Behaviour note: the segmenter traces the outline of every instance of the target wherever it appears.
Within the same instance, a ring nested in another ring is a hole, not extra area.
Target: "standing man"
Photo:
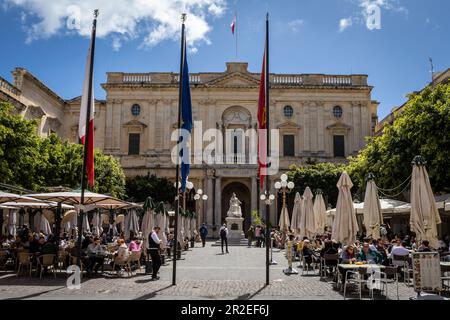
[[[206,238],[208,234],[208,231],[205,223],[204,222],[200,228],[199,233],[200,231],[200,235],[202,242],[203,247],[205,247],[206,243]]]
[[[152,261],[152,270],[153,268],[152,280],[158,280],[160,279],[157,275],[161,265],[160,248],[161,241],[158,236],[158,232],[160,231],[160,227],[155,227],[149,237],[149,253],[151,257]]]
[[[226,246],[226,251],[227,255],[229,253],[228,248],[228,240],[227,242],[228,234],[228,230],[225,223],[223,225],[220,230],[221,246],[222,250],[222,254],[224,254],[224,243]]]

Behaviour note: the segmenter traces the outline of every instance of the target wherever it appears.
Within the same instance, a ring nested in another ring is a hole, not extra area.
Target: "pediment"
[[[209,86],[218,87],[252,87],[259,86],[259,81],[249,75],[248,75],[241,73],[231,73],[233,74],[228,74],[222,77],[220,77],[206,84]]]
[[[123,124],[123,127],[137,127],[146,128],[147,126],[147,125],[138,120],[132,120]]]
[[[291,121],[286,121],[288,122],[285,122],[277,126],[278,129],[299,129],[300,127],[299,125]]]
[[[347,125],[343,123],[335,123],[326,127],[328,128],[326,129],[331,130],[343,130],[347,131],[351,130],[351,126]]]

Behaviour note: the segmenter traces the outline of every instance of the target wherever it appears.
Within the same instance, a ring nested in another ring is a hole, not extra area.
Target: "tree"
[[[372,138],[368,143],[367,147],[360,152],[357,157],[351,158],[348,169],[356,181],[357,186],[361,189],[364,185],[364,178],[370,172],[375,173],[377,185],[385,189],[391,189],[398,186],[410,176],[412,171],[411,162],[416,155],[422,155],[427,161],[427,168],[430,178],[431,185],[435,193],[450,193],[450,84],[441,84],[434,88],[428,87],[419,93],[409,95],[409,100],[403,109],[403,113],[399,115],[392,125],[387,125],[384,129],[382,136]],[[405,199],[404,194],[400,194],[398,199]],[[395,192],[400,193],[401,188]]]
[[[288,172],[289,179],[295,183],[295,188],[289,197],[290,202],[293,201],[296,192],[303,193],[306,187],[310,187],[313,193],[318,189],[321,189],[324,195],[327,199],[329,203],[335,206],[337,201],[338,191],[336,185],[342,173],[345,169],[345,165],[339,165],[332,163],[318,163],[299,167],[295,165],[291,166],[289,174]]]
[[[176,194],[176,190],[173,184],[169,180],[165,178],[161,178],[154,175],[150,175],[144,176],[139,176],[131,178],[127,178],[126,183],[126,192],[128,197],[133,199],[133,201],[138,202],[143,202],[149,197],[159,202],[172,203]]]
[[[0,176],[3,182],[36,191],[42,191],[45,187],[60,186],[68,188],[79,188],[81,183],[81,171],[83,163],[83,146],[63,141],[53,133],[47,138],[40,138],[36,133],[36,122],[23,119],[20,115],[16,115],[11,112],[13,107],[7,103],[0,103]],[[123,197],[125,193],[125,175],[118,161],[111,156],[106,156],[96,149],[95,158],[96,181],[93,191],[110,194],[115,197]]]

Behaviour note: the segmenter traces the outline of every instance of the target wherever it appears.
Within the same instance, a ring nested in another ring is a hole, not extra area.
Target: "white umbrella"
[[[28,202],[36,202],[36,199],[35,199],[28,197],[22,196],[15,194],[4,192],[0,191],[0,203],[13,202],[23,202],[21,203]]]
[[[131,233],[132,232],[135,234],[139,233],[139,226],[137,214],[135,209],[130,209],[125,219],[125,237],[127,240],[130,239]]]
[[[383,219],[381,210],[381,206],[378,195],[378,190],[374,180],[370,177],[367,183],[364,204],[363,208],[364,220],[364,224],[366,228],[366,237],[370,237],[374,239],[380,239],[380,229]]]
[[[36,214],[35,212],[33,223],[34,231],[36,232],[40,232],[41,230],[40,231],[41,225],[41,214],[42,213],[38,212]]]
[[[80,189],[75,191],[67,192],[56,192],[52,193],[32,194],[26,196],[31,197],[37,199],[50,201],[74,205],[81,205],[81,193]],[[95,205],[106,204],[111,206],[114,205],[123,205],[124,203],[129,204],[121,200],[105,195],[85,191],[84,196],[84,205]]]
[[[52,234],[52,230],[49,222],[44,215],[40,214],[40,232],[41,232],[47,236]]]
[[[184,236],[185,238],[189,238],[190,240],[191,236],[190,221],[190,217],[185,217],[184,220]]]
[[[156,223],[154,224],[160,228],[160,233],[159,231],[158,236],[162,241],[163,247],[166,247],[167,245],[167,238],[165,233],[166,229],[166,217],[165,213],[160,213],[155,216]]]
[[[93,215],[92,223],[93,225],[93,234],[96,236],[101,236],[99,235],[103,232],[102,223],[100,218],[100,214],[99,212],[95,212]]]
[[[145,212],[142,222],[141,227],[141,228],[143,235],[143,243],[144,249],[148,249],[149,247],[149,237],[154,227],[154,217],[153,210],[149,209]]]
[[[425,165],[425,160],[420,157],[416,157],[414,161],[411,189],[411,211],[410,220],[411,230],[415,232],[418,241],[428,240],[432,248],[438,248],[438,243],[437,224],[441,224],[439,213],[436,207],[436,203],[430,183],[428,174]]]
[[[314,210],[316,229],[316,233],[319,234],[324,234],[326,225],[326,206],[323,197],[321,193],[317,193],[315,198],[314,205]]]
[[[184,216],[180,215],[178,218],[177,238],[180,243],[184,241]]]
[[[288,210],[286,206],[284,206],[281,211],[281,213],[278,226],[279,224],[280,229],[282,232],[289,231],[290,223],[289,215]]]
[[[309,187],[307,187],[303,195],[304,200],[304,204],[300,221],[301,225],[300,226],[300,237],[308,237],[310,240],[314,236],[316,229],[314,214],[313,195]]]
[[[301,213],[303,205],[303,200],[300,194],[300,193],[297,192],[295,197],[293,210],[292,215],[291,225],[290,226],[292,231],[296,234],[298,234],[300,230],[300,223]]]
[[[339,191],[334,222],[333,221],[332,238],[333,239],[345,245],[353,244],[355,242],[357,233],[359,229],[351,195],[351,189],[353,184],[348,174],[344,170],[337,184]]]
[[[89,223],[88,216],[87,212],[84,212],[82,218],[82,231],[86,233],[90,233],[91,231]]]
[[[409,203],[396,200],[392,199],[379,199],[380,207],[383,214],[409,213],[411,212],[411,206]],[[364,207],[365,203],[363,202],[361,203],[354,203],[354,210],[355,208],[357,214],[364,214]]]
[[[17,228],[17,211],[14,209],[9,211],[8,226],[8,231],[9,235],[16,236]]]

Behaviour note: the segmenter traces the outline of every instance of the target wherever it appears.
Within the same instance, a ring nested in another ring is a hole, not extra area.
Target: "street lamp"
[[[186,190],[183,192],[181,192],[182,182],[174,183],[174,187],[178,189],[179,196],[180,195],[182,194],[183,200],[183,209],[185,212],[186,208],[186,195],[187,191],[186,191],[187,189],[190,194],[190,191],[194,188],[194,184],[192,182],[188,181],[186,183]]]
[[[260,195],[260,200],[266,202],[264,203],[268,206],[272,205],[272,204],[275,199],[275,195],[269,193],[269,196],[265,191],[264,193]],[[270,260],[269,265],[277,265],[277,262],[273,260],[273,240],[271,237],[270,246],[271,253],[270,256]],[[266,234],[268,231],[268,221],[266,221]],[[270,236],[270,233],[267,235]]]
[[[206,202],[208,200],[208,196],[205,194],[204,193],[202,189],[198,189],[196,195],[194,196],[194,200],[196,201],[203,200],[201,201]],[[205,213],[203,209],[203,215],[202,224],[205,220]]]

